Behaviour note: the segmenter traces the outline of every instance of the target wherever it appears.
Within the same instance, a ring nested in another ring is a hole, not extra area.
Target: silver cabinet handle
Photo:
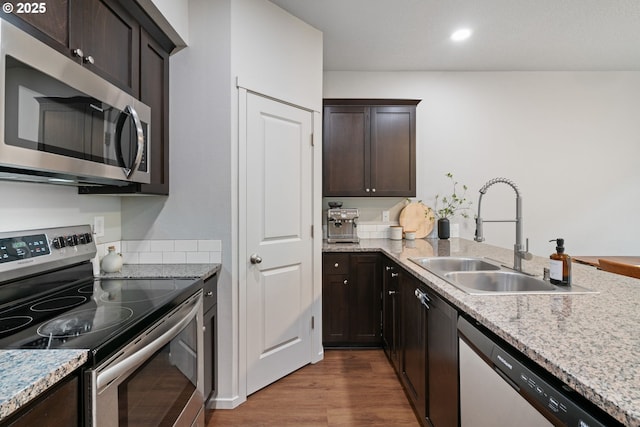
[[[205,297],[212,297],[213,295],[213,291],[209,291],[205,293],[204,296]]]
[[[83,57],[83,62],[85,63],[92,64],[92,66],[95,62],[94,58],[90,55]]]
[[[348,284],[348,280],[346,279],[342,282],[346,285]]]
[[[414,292],[414,294],[416,297],[421,303],[423,305],[428,309],[430,309],[428,302],[430,302],[430,300],[427,295],[418,289],[416,288]]]
[[[372,192],[376,192],[376,189],[374,188],[373,187]]]
[[[388,292],[388,296],[389,295],[391,296],[396,294],[398,292],[394,290],[389,290]]]
[[[393,269],[395,268],[392,266],[387,266],[385,267],[386,271],[394,270]]]
[[[72,50],[72,54],[76,57],[84,57],[84,54],[82,50],[78,48]]]
[[[334,266],[334,268],[338,268],[339,267],[339,263],[335,263]]]
[[[391,273],[391,277],[394,278],[399,276],[399,273]]]
[[[259,264],[262,262],[262,258],[257,254],[252,254],[250,257],[250,262],[253,264]]]
[[[370,192],[370,189],[368,188],[365,189],[366,192]]]

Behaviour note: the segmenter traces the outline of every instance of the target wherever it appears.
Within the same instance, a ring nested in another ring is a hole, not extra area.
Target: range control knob
[[[67,236],[67,245],[70,246],[74,246],[78,245],[78,236],[76,235],[69,235],[71,236]]]
[[[85,241],[87,244],[92,242],[93,240],[92,234],[90,233],[84,233],[85,239]]]
[[[57,237],[53,239],[52,242],[54,248],[59,249],[66,247],[66,241],[65,237]]]

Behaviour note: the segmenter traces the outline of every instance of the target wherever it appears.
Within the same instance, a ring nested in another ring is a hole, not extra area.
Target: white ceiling
[[[323,32],[324,48],[324,69],[334,71],[466,71],[505,71],[580,70],[605,71],[640,71],[640,0],[270,0],[274,3]],[[464,26],[472,28],[474,33],[468,41],[456,44],[448,40],[452,30]]]

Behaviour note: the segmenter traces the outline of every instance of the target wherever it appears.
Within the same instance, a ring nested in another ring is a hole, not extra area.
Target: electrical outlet
[[[94,233],[95,237],[103,237],[105,232],[104,227],[105,226],[104,221],[104,217],[102,216],[97,216],[95,217],[94,218]]]
[[[389,222],[389,211],[387,210],[383,210],[382,213],[382,222],[386,222],[385,223]]]

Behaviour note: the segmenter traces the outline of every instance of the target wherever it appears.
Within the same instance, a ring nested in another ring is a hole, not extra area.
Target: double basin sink
[[[585,288],[574,285],[570,286],[557,286],[538,278],[522,273],[507,269],[484,258],[458,257],[424,257],[420,258],[410,258],[411,261],[448,282],[466,293],[476,295],[498,295],[533,294],[596,293]]]

